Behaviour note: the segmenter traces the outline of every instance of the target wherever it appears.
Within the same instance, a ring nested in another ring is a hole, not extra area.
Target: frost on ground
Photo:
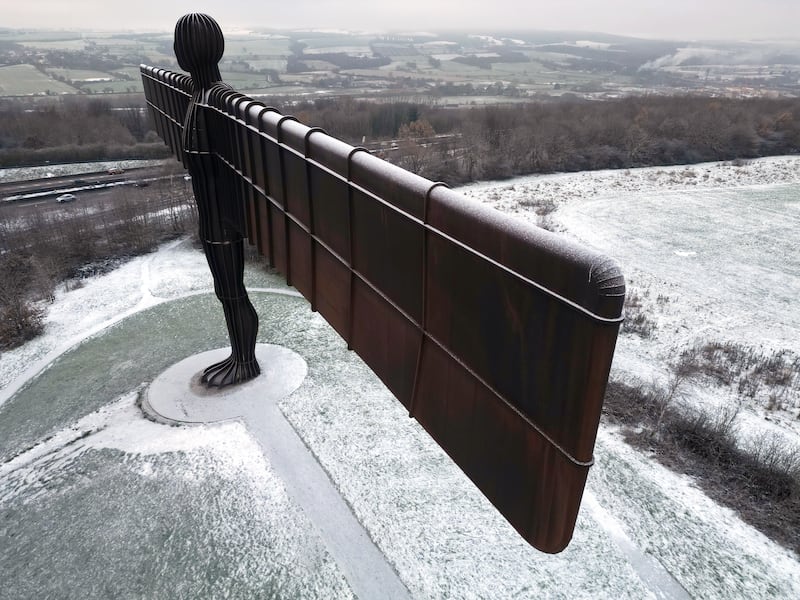
[[[203,253],[193,247],[190,240],[178,240],[163,245],[160,251],[134,258],[107,274],[80,280],[77,289],[72,281],[69,292],[64,284],[57,290],[53,304],[42,304],[46,311],[44,334],[20,347],[0,354],[0,405],[16,390],[15,379],[19,386],[26,378],[25,373],[34,374],[57,356],[89,335],[135,312],[164,301],[196,293],[213,292],[213,282]],[[246,284],[251,287],[286,287],[280,279],[266,274],[257,269],[247,269]]]
[[[280,406],[415,597],[518,598],[560,597],[609,598],[664,597],[636,563],[656,561],[694,598],[800,597],[800,561],[700,493],[689,478],[675,475],[621,441],[612,430],[602,429],[583,507],[571,547],[557,557],[543,555],[526,546],[393,398],[370,375],[319,316],[310,316],[269,327],[273,333],[285,327],[284,345],[302,344],[313,383]],[[113,586],[105,590],[76,590],[74,548],[84,548],[92,565],[105,565],[102,553],[117,545],[135,562],[124,565],[136,582],[166,582],[172,587],[161,595],[198,596],[184,586],[200,580],[205,597],[224,597],[226,582],[255,582],[255,588],[236,587],[234,596],[243,597],[276,588],[283,597],[348,597],[349,591],[294,509],[284,504],[281,487],[241,426],[233,424],[198,429],[166,428],[143,421],[126,396],[75,422],[65,422],[57,435],[20,453],[0,471],[0,534],[28,535],[24,562],[0,554],[0,579],[8,581],[7,565],[15,564],[14,581],[42,585],[42,572],[58,572],[59,589],[96,597],[115,592],[114,583],[101,573],[97,580]],[[82,289],[60,292],[50,310],[44,336],[0,357],[0,405],[15,387],[39,369],[88,334],[145,307],[213,289],[202,254],[185,241],[132,261],[115,271],[86,281]],[[799,184],[797,159],[782,158],[751,162],[744,166],[695,165],[696,176],[681,175],[683,168],[624,171],[527,178],[466,188],[470,196],[495,192],[508,209],[532,218],[531,189],[545,198],[562,197],[560,190],[572,190],[553,215],[564,228],[592,243],[592,235],[609,235],[610,223],[598,218],[594,227],[578,227],[594,205],[609,207],[608,198],[623,197],[626,207],[669,188],[676,198],[704,185],[704,202],[714,201],[713,178],[769,192],[783,179]],[[623,335],[614,369],[646,377],[664,372],[660,364],[674,346],[700,328],[688,321],[685,331],[675,324],[701,313],[710,321],[703,326],[727,331],[729,316],[721,304],[711,316],[700,299],[660,275],[661,269],[634,262],[643,252],[620,258],[634,287],[651,285],[650,299],[657,308],[658,293],[668,296],[652,339]],[[294,573],[294,561],[310,584],[305,592],[286,587],[285,568]],[[68,527],[86,506],[98,527],[88,532]],[[281,287],[275,278],[250,272],[249,282],[258,287]],[[37,526],[28,532],[24,526],[25,511],[38,511]],[[33,598],[36,592],[3,587],[0,593]],[[312,550],[307,556],[291,544],[295,535]],[[122,522],[136,524],[136,535],[117,531]],[[782,343],[792,341],[791,332],[768,334]],[[127,521],[113,516],[127,514],[131,499],[138,508]],[[163,546],[166,558],[141,560]],[[286,532],[271,510],[290,519]],[[701,252],[701,248],[680,246],[680,253]],[[670,260],[694,258],[672,252]],[[203,561],[191,561],[199,547]],[[622,551],[619,539],[634,548]]]
[[[588,200],[598,197],[614,196],[624,192],[633,193],[661,192],[667,190],[728,189],[737,187],[800,183],[800,159],[796,157],[773,157],[736,163],[726,162],[705,163],[694,165],[615,170],[588,171],[573,173],[522,176],[508,181],[478,182],[459,188],[459,192],[488,203],[503,211],[529,213],[528,207],[544,200],[552,201],[557,206],[569,204],[576,200]]]
[[[158,254],[150,254],[135,258],[103,276],[80,280],[80,287],[68,291],[64,284],[57,290],[53,304],[43,305],[46,310],[45,331],[43,335],[13,350],[3,352],[0,356],[0,405],[9,396],[8,387],[28,370],[39,371],[42,361],[48,362],[92,332],[96,331],[134,311],[145,307],[154,302],[149,275],[150,265]],[[169,251],[177,245],[175,241],[165,245]],[[193,258],[193,263],[203,259],[201,255]]]
[[[647,383],[668,379],[672,365],[684,350],[707,342],[738,345],[766,355],[785,350],[800,357],[800,311],[796,308],[800,290],[800,253],[796,252],[800,225],[800,157],[776,157],[740,163],[711,163],[698,165],[523,177],[512,181],[475,184],[461,189],[466,195],[535,222],[541,222],[543,205],[553,208],[547,215],[550,226],[598,249],[620,262],[627,281],[629,297],[634,295],[651,329],[643,335],[623,334],[618,343],[614,365],[614,375]],[[696,402],[723,405],[741,401],[763,423],[800,434],[800,380],[784,389],[762,386],[744,399],[737,389],[712,389],[708,386],[694,395]],[[776,404],[787,410],[774,410]]]
[[[596,464],[591,474],[587,491],[610,513],[619,519],[625,531],[642,552],[657,559],[693,596],[700,598],[746,598],[795,597],[800,591],[800,562],[795,554],[778,546],[743,522],[731,511],[716,504],[694,485],[691,478],[672,473],[622,441],[614,432],[601,429],[596,448]]]
[[[346,581],[301,511],[290,500],[251,436],[240,423],[180,428],[165,427],[143,419],[134,392],[81,419],[8,463],[0,464],[0,537],[0,571],[3,581],[0,599],[57,597],[62,598],[207,598],[282,597],[353,598]]]

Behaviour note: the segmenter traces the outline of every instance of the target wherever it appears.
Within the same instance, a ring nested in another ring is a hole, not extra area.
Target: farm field
[[[520,33],[511,38],[500,35],[453,32],[441,34],[410,34],[268,30],[244,32],[240,30],[228,33],[222,71],[232,71],[224,63],[246,63],[256,74],[266,78],[268,68],[286,78],[299,78],[304,85],[325,85],[336,94],[359,95],[358,88],[370,88],[388,92],[399,83],[386,81],[388,74],[424,82],[429,91],[442,83],[471,83],[482,91],[498,82],[516,85],[515,93],[529,99],[541,93],[558,95],[568,92],[587,98],[634,94],[695,92],[729,96],[796,95],[800,49],[790,44],[779,47],[784,65],[753,64],[754,50],[746,44],[713,44],[683,47],[679,43],[607,36],[585,33],[580,40],[574,33]],[[0,33],[0,39],[11,44],[8,63],[18,63],[21,48],[29,65],[45,63],[49,68],[109,72],[136,67],[142,62],[175,69],[171,33],[57,32],[6,32]],[[386,68],[340,68],[329,62],[314,61],[317,54],[346,54],[350,60],[335,64],[358,67],[357,59],[392,60]],[[131,87],[121,85],[99,86],[93,83],[82,87],[85,92],[119,94]],[[718,63],[695,69],[692,56],[712,52]],[[31,85],[32,93],[44,93],[45,85]],[[758,48],[767,57],[772,46]],[[346,91],[342,85],[342,76],[348,76]],[[249,89],[253,83],[245,81],[243,86]],[[55,93],[66,91],[53,85]]]
[[[69,50],[76,51],[84,49],[86,42],[82,36],[60,38],[56,36],[52,39],[40,39],[36,36],[32,36],[30,40],[23,38],[19,43],[26,47],[44,50]]]
[[[259,38],[244,39],[234,36],[233,39],[226,39],[225,47],[227,56],[231,57],[261,56],[287,56],[291,54],[289,49],[290,41],[288,38],[279,38],[257,39]]]
[[[23,64],[0,67],[0,96],[18,96],[64,94],[74,94],[77,90],[68,84],[57,81],[44,74],[31,65]]]
[[[69,81],[76,82],[90,81],[94,80],[113,79],[113,75],[108,72],[76,69],[56,68],[50,68],[45,71],[51,75],[65,78]]]
[[[135,79],[131,81],[127,80],[94,82],[83,83],[79,86],[85,90],[89,90],[94,93],[130,93],[143,92],[143,86],[140,79]]]

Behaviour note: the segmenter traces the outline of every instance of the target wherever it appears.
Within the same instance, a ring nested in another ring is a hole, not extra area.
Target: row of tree
[[[72,97],[58,102],[30,108],[20,102],[7,102],[0,107],[0,166],[16,166],[54,162],[75,162],[86,160],[165,157],[168,152],[153,129],[149,116],[142,107],[114,107],[108,102],[101,99],[90,99],[79,97]]]
[[[311,103],[294,108],[301,120],[355,144],[391,136],[419,143],[401,144],[399,150],[385,154],[387,158],[431,178],[451,183],[508,177],[530,173],[681,164],[795,153],[800,151],[800,99],[737,99],[688,96],[646,96],[607,101],[568,100],[456,109],[406,103],[380,104],[342,99]],[[417,135],[407,126],[417,121],[425,124],[415,128],[426,133]]]
[[[453,183],[485,178],[500,178],[529,173],[680,164],[800,152],[800,99],[738,99],[691,96],[646,96],[604,101],[588,101],[574,98],[482,107],[448,108],[408,102],[360,101],[347,97],[298,104],[274,102],[280,109],[353,144],[400,138],[411,141],[385,157],[430,177]],[[60,160],[94,160],[103,158],[166,157],[168,152],[155,133],[146,112],[138,107],[118,109],[101,100],[73,99],[29,111],[16,104],[0,107],[0,167]],[[407,127],[417,121],[425,135],[416,135]]]

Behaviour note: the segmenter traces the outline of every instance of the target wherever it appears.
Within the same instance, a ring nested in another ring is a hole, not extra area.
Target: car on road
[[[111,168],[106,171],[110,175],[117,175],[122,174],[126,171],[125,170],[121,168]]]
[[[76,200],[77,200],[77,196],[73,194],[69,193],[59,195],[55,200],[59,203],[63,203],[72,202]]]

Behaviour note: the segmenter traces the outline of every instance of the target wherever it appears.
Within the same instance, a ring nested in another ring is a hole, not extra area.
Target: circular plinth
[[[170,367],[155,379],[148,388],[142,402],[142,409],[155,420],[166,423],[208,423],[238,418],[267,403],[273,403],[289,395],[301,385],[307,374],[307,364],[299,354],[285,347],[268,344],[256,344],[256,356],[262,371],[258,377],[240,384],[219,388],[208,388],[199,381],[203,370],[210,365],[225,359],[230,355],[230,348],[217,349],[191,356]]]

